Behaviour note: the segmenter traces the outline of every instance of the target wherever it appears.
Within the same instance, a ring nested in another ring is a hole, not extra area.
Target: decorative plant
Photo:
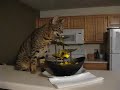
[[[64,39],[68,38],[66,37],[65,37],[61,35],[61,36],[56,38],[55,41],[51,42],[55,45],[55,52],[52,56],[56,58],[56,62],[58,62],[58,60],[59,60],[63,61],[60,63],[68,64],[69,61],[69,65],[72,61],[73,62],[72,56],[71,53],[72,52],[78,49],[65,49],[65,46],[69,46],[69,45],[64,43]],[[62,49],[57,51],[57,46],[60,46],[58,45],[62,46]]]

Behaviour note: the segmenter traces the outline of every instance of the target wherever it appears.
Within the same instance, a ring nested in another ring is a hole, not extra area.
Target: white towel
[[[102,77],[97,77],[89,72],[85,72],[85,73],[74,75],[70,76],[58,77],[49,78],[49,81],[57,88],[61,88],[73,86],[77,85],[82,86],[88,85],[99,82],[103,81],[104,78]]]

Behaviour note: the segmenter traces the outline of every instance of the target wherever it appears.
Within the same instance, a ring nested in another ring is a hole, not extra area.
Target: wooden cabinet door
[[[49,23],[50,18],[40,18],[39,21],[39,27],[43,26],[44,25]]]
[[[35,28],[39,28],[39,19],[41,18],[36,18],[35,24]]]
[[[86,16],[85,21],[85,42],[88,43],[103,43],[103,35],[106,30],[107,32],[107,16],[99,15],[92,16],[94,15],[90,16]]]
[[[109,15],[108,18],[108,27],[113,26],[120,26],[120,14],[118,15]]]
[[[70,28],[70,17],[66,16],[64,16],[60,18],[64,19],[64,27],[65,29]],[[49,19],[52,19],[52,16],[51,18],[40,18],[39,21],[39,27],[45,24],[49,24],[47,23],[51,20]]]
[[[84,63],[83,67],[86,69],[91,70],[107,70],[107,63]]]
[[[92,16],[86,16],[85,19],[85,27],[84,34],[85,38],[84,36],[85,42],[86,43],[91,43],[95,42],[95,30],[94,25],[95,27],[94,22],[94,17]]]
[[[64,19],[64,28],[66,29],[70,28],[70,17],[68,16],[64,16],[60,18]]]
[[[85,17],[83,16],[71,16],[70,19],[70,28],[77,29],[81,28],[84,29],[85,25]]]
[[[102,43],[103,41],[103,35],[107,30],[107,16],[103,16],[102,15],[98,16],[94,16],[94,21],[95,19],[94,23],[95,29],[95,41],[99,43]]]

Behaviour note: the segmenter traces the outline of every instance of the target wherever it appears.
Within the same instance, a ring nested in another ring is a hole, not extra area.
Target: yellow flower
[[[65,64],[70,64],[67,62],[65,62]]]
[[[70,55],[66,53],[67,54],[64,54],[65,59],[66,58],[69,58],[70,56]]]

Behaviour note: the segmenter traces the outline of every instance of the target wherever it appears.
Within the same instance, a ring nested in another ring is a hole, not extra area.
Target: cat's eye
[[[39,51],[35,51],[38,53],[39,53]]]

